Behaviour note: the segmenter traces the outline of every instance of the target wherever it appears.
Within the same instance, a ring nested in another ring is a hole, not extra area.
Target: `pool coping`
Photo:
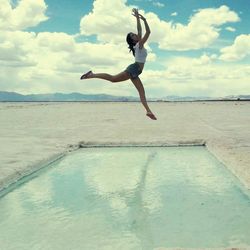
[[[93,141],[87,142],[80,142],[79,144],[79,148],[96,147],[170,147],[189,146],[206,146],[206,144],[205,140],[195,139],[197,140],[181,141],[170,141],[142,142],[114,142],[110,141],[102,142],[97,142]]]

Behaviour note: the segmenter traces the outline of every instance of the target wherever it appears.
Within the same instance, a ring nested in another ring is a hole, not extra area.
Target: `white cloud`
[[[95,72],[106,72],[112,74],[116,74],[123,70],[133,59],[132,55],[128,54],[127,48],[122,44],[118,45],[114,44],[106,44],[76,43],[72,36],[62,33],[41,33],[37,34],[25,32],[13,32],[8,36],[14,38],[13,45],[17,47],[12,52],[7,50],[9,59],[1,61],[0,74],[1,89],[26,93],[67,92],[100,93],[104,93],[116,95],[131,95],[136,96],[137,92],[129,82],[119,83],[113,84],[109,82],[97,79],[81,81],[79,79],[81,73],[91,69]],[[150,70],[147,64],[141,78],[146,90],[147,96],[186,95],[223,96],[233,94],[249,93],[250,70],[249,66],[239,65],[218,65],[216,55],[204,53],[201,57],[195,58],[177,57],[161,62],[164,66],[166,70]],[[14,55],[15,50],[17,57],[12,59],[10,55]],[[9,44],[5,44],[5,48],[12,48]],[[29,41],[27,44],[23,41]],[[12,83],[10,87],[9,82]]]
[[[100,80],[94,80],[86,82],[80,82],[79,78],[82,73],[90,69],[96,72],[106,72],[112,74],[117,74],[124,70],[128,64],[133,63],[133,57],[124,44],[114,44],[110,43],[102,44],[94,44],[87,42],[77,43],[74,36],[69,35],[65,33],[59,33],[41,32],[37,34],[32,32],[16,31],[5,31],[0,34],[0,40],[4,41],[0,46],[0,85],[1,90],[16,91],[23,93],[30,93],[34,92],[38,93],[53,92],[78,91],[86,93],[99,93],[103,91],[107,93],[109,88],[111,88],[111,93],[125,93],[129,90],[129,86],[125,87],[113,86],[107,86],[107,81],[106,83]],[[149,51],[149,61],[155,60],[155,55]],[[10,86],[9,82],[13,83]]]
[[[25,66],[34,64],[34,62],[31,57],[30,48],[32,45],[35,38],[35,34],[31,32],[13,31],[4,31],[0,33],[0,40],[3,41],[0,45],[0,65],[4,62],[10,66],[13,64],[13,66],[18,65]]]
[[[90,35],[94,34],[97,35],[97,39],[102,42],[115,42],[117,43],[124,42],[125,44],[127,32],[128,33],[132,31],[135,31],[136,27],[136,23],[135,18],[131,14],[131,10],[132,8],[125,5],[126,0],[109,1],[111,0],[99,0],[94,2],[94,7],[92,12],[82,18],[80,24],[80,30],[81,34],[86,35]]]
[[[153,2],[153,5],[158,7],[161,8],[165,7],[165,4],[164,4],[160,2],[156,1],[157,2]]]
[[[231,27],[227,27],[225,28],[227,31],[234,32],[237,30],[235,28]]]
[[[42,48],[47,48],[52,51],[57,52],[63,52],[61,51],[68,52],[73,51],[75,45],[75,41],[73,37],[72,36],[65,33],[51,32],[39,32],[37,36],[37,42],[39,47]]]
[[[240,20],[237,14],[229,9],[227,6],[222,6],[218,8],[211,8],[198,10],[193,16],[191,16],[188,24],[184,25],[180,23],[173,23],[160,20],[156,14],[151,12],[145,13],[141,11],[143,15],[145,15],[151,28],[151,35],[148,42],[155,42],[159,44],[159,48],[167,50],[185,50],[205,48],[212,44],[219,36],[220,26],[229,22],[236,22]],[[131,14],[131,8],[125,5],[126,0],[117,0],[114,4],[107,0],[99,0],[94,2],[94,8],[92,12],[82,18],[80,28],[82,35],[97,35],[98,41],[118,43],[124,42],[127,33],[136,29],[136,22],[134,18]],[[112,8],[112,12],[110,12],[110,8]]]
[[[237,14],[229,9],[227,6],[222,6],[216,9],[212,8],[199,10],[195,15],[191,16],[188,24],[184,25],[179,23],[170,25],[163,22],[159,23],[156,19],[153,26],[165,31],[165,35],[159,40],[159,47],[163,49],[178,50],[185,50],[205,48],[212,44],[219,36],[219,26],[224,24],[228,22],[236,22],[240,20]]]
[[[235,40],[233,44],[233,45],[225,47],[226,48],[221,49],[221,54],[220,59],[224,61],[238,61],[244,58],[249,55],[250,55],[250,34],[247,35],[243,34],[244,35],[239,35]]]
[[[44,1],[45,0],[20,0],[15,8],[12,7],[11,2],[10,0],[1,0],[0,9],[0,30],[22,30],[26,28],[35,26],[41,22],[45,21],[49,18],[45,15],[46,8],[47,10],[47,6]]]
[[[171,12],[171,16],[177,16],[179,14],[177,12],[173,12],[172,14]]]
[[[158,93],[158,96],[171,95],[180,95],[184,96],[188,95],[195,96],[215,96],[213,97],[225,96],[233,94],[245,94],[250,93],[250,85],[248,84],[250,80],[250,68],[248,65],[226,64],[219,64],[217,61],[217,56],[213,54],[211,55],[203,54],[200,58],[184,57],[175,57],[167,60],[162,64],[165,66],[165,70],[158,71],[152,70],[146,70],[143,74],[142,78],[147,90],[151,93]]]

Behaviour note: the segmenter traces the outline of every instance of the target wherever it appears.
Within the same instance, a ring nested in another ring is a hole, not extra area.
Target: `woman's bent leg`
[[[139,77],[138,77],[134,79],[131,79],[131,80],[135,86],[139,93],[140,98],[141,102],[146,110],[147,112],[147,116],[149,113],[149,117],[152,119],[156,120],[156,119],[149,107],[147,103],[146,97],[145,95],[145,91],[142,83]]]
[[[138,77],[134,79],[131,79],[131,80],[135,86],[139,93],[140,99],[147,112],[151,112],[150,108],[148,107],[146,99],[145,92],[143,85],[139,77]]]

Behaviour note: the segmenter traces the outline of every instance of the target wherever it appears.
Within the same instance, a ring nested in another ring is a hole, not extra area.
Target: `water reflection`
[[[48,249],[80,249],[82,245],[86,249],[153,249],[171,247],[227,247],[236,242],[243,245],[250,242],[250,238],[247,233],[250,226],[250,199],[242,191],[222,165],[216,161],[202,148],[167,148],[105,148],[100,151],[99,149],[85,149],[80,152],[75,152],[56,164],[49,170],[0,199],[0,241],[4,249],[8,250],[8,244],[15,242],[12,249],[28,249],[35,245],[38,248],[45,244],[49,245]],[[71,238],[70,244],[65,235]]]

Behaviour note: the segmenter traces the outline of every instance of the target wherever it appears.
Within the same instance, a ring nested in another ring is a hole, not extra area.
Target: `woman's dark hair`
[[[127,36],[126,40],[129,46],[128,48],[130,49],[129,53],[131,50],[134,56],[135,56],[135,51],[133,47],[134,45],[135,47],[135,42],[134,41],[131,37],[130,34],[132,33],[128,33]]]

